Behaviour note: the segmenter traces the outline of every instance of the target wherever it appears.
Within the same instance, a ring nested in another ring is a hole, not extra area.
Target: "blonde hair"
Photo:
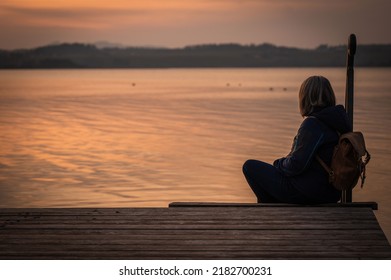
[[[328,79],[322,76],[311,76],[305,80],[302,84],[300,88],[299,95],[299,104],[300,112],[303,117],[309,115],[313,112],[316,107],[323,108],[337,105],[336,104],[336,100],[334,92],[330,83]]]

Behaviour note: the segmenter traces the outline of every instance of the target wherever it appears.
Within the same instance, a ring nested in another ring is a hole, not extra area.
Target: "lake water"
[[[283,68],[267,69],[173,69],[151,70],[58,70],[0,71],[0,207],[165,207],[172,201],[255,202],[255,197],[250,190],[241,172],[243,162],[251,157],[269,162],[288,153],[294,136],[302,120],[298,112],[297,96],[300,83],[310,75],[323,75],[329,78],[336,92],[339,103],[344,103],[345,68]],[[376,214],[389,239],[391,235],[391,193],[389,184],[391,167],[390,133],[391,123],[391,69],[367,69],[356,69],[355,92],[355,130],[363,130],[372,159],[368,167],[368,177],[364,189],[357,187],[353,193],[353,201],[377,201],[380,209]]]

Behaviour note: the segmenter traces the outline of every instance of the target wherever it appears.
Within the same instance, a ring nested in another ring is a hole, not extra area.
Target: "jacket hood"
[[[338,106],[333,106],[329,107],[316,109],[311,115],[311,116],[315,117],[334,130],[335,130],[342,134],[351,131],[350,123],[346,112],[344,106],[340,105],[336,105]]]

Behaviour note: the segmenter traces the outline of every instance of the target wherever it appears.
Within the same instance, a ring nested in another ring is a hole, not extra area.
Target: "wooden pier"
[[[230,259],[391,259],[391,247],[377,221],[372,209],[375,204],[357,204],[353,207],[326,205],[318,207],[292,206],[286,205],[174,203],[167,208],[60,208],[0,209],[0,259]]]

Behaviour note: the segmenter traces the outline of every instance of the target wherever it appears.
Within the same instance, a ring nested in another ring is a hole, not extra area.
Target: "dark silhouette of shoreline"
[[[45,46],[32,49],[10,50],[0,50],[0,69],[54,69],[59,68],[63,69],[80,68],[200,68],[251,67],[345,67],[346,53],[346,46],[335,46],[321,45],[314,49],[305,49],[277,46],[270,44],[250,45],[228,44],[216,44],[198,45],[181,48],[155,48],[141,47],[113,48],[99,48],[94,45],[77,43],[66,43],[62,44]],[[374,44],[370,45],[358,45],[355,65],[360,67],[391,67],[391,44]]]

